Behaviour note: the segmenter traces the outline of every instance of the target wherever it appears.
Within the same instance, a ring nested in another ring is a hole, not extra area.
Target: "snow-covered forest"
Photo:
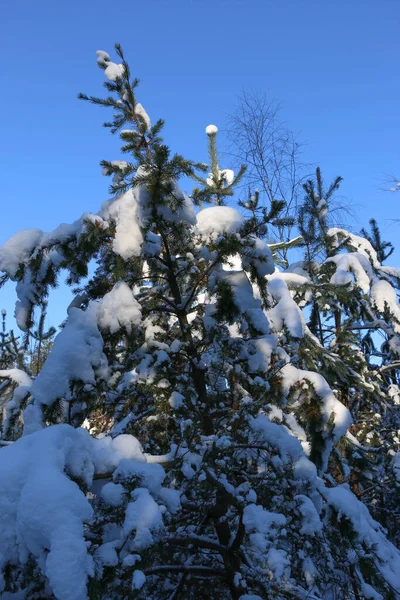
[[[218,126],[207,125],[204,138],[209,154],[209,164],[196,163],[170,151],[162,135],[163,121],[153,122],[140,101],[140,86],[117,44],[113,60],[105,51],[97,51],[97,61],[105,77],[106,98],[79,95],[81,99],[108,110],[106,126],[121,139],[124,160],[102,161],[103,174],[111,178],[111,195],[96,214],[85,212],[73,224],[62,224],[50,233],[35,228],[18,232],[0,248],[1,283],[15,282],[16,299],[15,318],[22,335],[17,339],[4,331],[0,341],[0,596],[5,599],[107,600],[112,599],[186,600],[202,598],[245,600],[400,600],[400,307],[400,269],[390,265],[391,244],[382,240],[375,220],[370,231],[350,232],[335,222],[335,198],[342,178],[326,183],[319,167],[301,183],[294,203],[243,185],[252,166],[223,164],[218,151]],[[56,336],[44,323],[50,291],[64,275],[75,294]],[[27,362],[23,352],[35,338],[34,358]]]

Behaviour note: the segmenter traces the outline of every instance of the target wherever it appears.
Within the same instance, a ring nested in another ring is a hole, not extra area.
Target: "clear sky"
[[[165,138],[173,150],[196,160],[206,160],[204,127],[211,122],[223,127],[242,89],[252,88],[280,101],[284,118],[306,143],[305,160],[320,165],[327,179],[339,174],[344,177],[342,190],[362,226],[374,215],[381,224],[383,233],[398,247],[392,263],[400,267],[400,227],[389,220],[400,217],[400,195],[383,192],[385,173],[400,174],[400,0],[122,0],[115,2],[100,0],[35,0],[3,0],[0,19],[1,126],[0,145],[1,206],[0,245],[18,229],[37,227],[48,231],[62,222],[71,222],[87,211],[96,212],[107,195],[109,180],[100,176],[99,160],[120,158],[117,140],[101,127],[107,111],[78,101],[76,93],[102,94],[103,73],[96,67],[95,50],[104,48],[114,59],[113,43],[120,42],[135,74],[141,79],[140,100],[153,120],[161,117],[166,120]],[[51,316],[54,326],[66,315],[60,290]],[[0,292],[0,304],[13,313],[13,292],[9,285]]]

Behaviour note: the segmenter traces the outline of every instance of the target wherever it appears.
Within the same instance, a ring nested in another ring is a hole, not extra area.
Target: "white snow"
[[[395,477],[399,485],[400,485],[400,452],[398,452],[393,456],[392,461],[392,466]]]
[[[173,391],[169,399],[169,403],[172,408],[174,409],[178,409],[184,406],[185,404],[185,399],[183,395],[176,391]]]
[[[245,270],[249,270],[253,265],[259,277],[263,277],[274,273],[275,266],[271,250],[266,242],[251,235],[250,242],[255,245],[246,252],[242,254],[242,265]]]
[[[279,582],[284,573],[286,568],[290,565],[290,561],[287,554],[284,550],[271,547],[267,554],[267,560],[268,566],[273,575],[275,579]]]
[[[254,441],[262,441],[278,452],[281,459],[284,464],[290,464],[302,459],[306,458],[300,443],[286,428],[270,421],[267,415],[263,414],[259,414],[256,418],[249,416],[249,423],[254,435]]]
[[[97,549],[94,556],[96,564],[96,567],[98,567],[99,563],[103,566],[116,566],[118,563],[118,555],[116,551],[116,545],[119,543],[115,541],[111,541],[103,544]]]
[[[14,390],[12,399],[8,401],[5,407],[3,407],[3,420],[2,429],[3,433],[7,432],[10,424],[10,420],[15,414],[19,412],[21,404],[30,392],[32,381],[30,377],[23,371],[19,369],[10,369],[8,370],[0,370],[0,378],[5,378],[10,380],[17,384]]]
[[[300,533],[305,535],[314,536],[319,534],[322,532],[323,526],[318,513],[314,504],[309,497],[300,494],[295,496],[295,499],[298,503],[298,509],[301,515],[301,521],[302,525],[300,529]]]
[[[163,527],[162,513],[159,506],[152,497],[146,488],[136,488],[132,494],[133,501],[127,505],[125,519],[123,526],[123,532],[126,537],[134,533],[129,549],[137,551],[148,548],[153,542],[152,532],[160,531]]]
[[[233,208],[225,206],[216,206],[201,210],[197,215],[197,222],[196,227],[198,232],[203,236],[212,240],[216,240],[220,235],[227,234],[237,233],[243,224],[244,222],[244,217],[239,211]]]
[[[253,294],[253,289],[245,271],[220,271],[219,273],[215,272],[215,277],[217,281],[222,281],[229,284],[232,290],[235,304],[240,312],[246,314],[252,326],[262,334],[269,334],[269,322],[264,312],[261,307],[261,301],[255,298]]]
[[[127,161],[121,160],[113,160],[110,164],[114,167],[118,167],[118,168],[120,172],[117,173],[112,171],[109,166],[103,166],[102,169],[102,175],[104,176],[108,176],[114,173],[113,182],[117,183],[121,180],[124,173],[127,169],[129,167],[129,163]]]
[[[225,181],[228,186],[232,184],[234,179],[234,171],[230,169],[225,169],[220,171],[220,177]]]
[[[172,193],[174,197],[180,201],[180,205],[177,210],[173,211],[170,206],[163,204],[157,205],[157,213],[165,220],[171,223],[181,223],[183,222],[189,225],[194,225],[196,222],[196,211],[193,203],[187,195],[183,192],[175,181],[171,181],[172,187]]]
[[[366,238],[358,236],[340,228],[332,228],[327,231],[327,235],[332,238],[333,243],[337,246],[345,240],[348,245],[353,249],[366,257],[372,262],[373,266],[378,267],[380,266],[375,249]]]
[[[58,244],[66,242],[74,238],[78,239],[85,230],[87,222],[100,223],[103,227],[107,226],[100,217],[89,213],[84,213],[81,218],[71,224],[61,224],[54,230],[47,233],[37,229],[24,230],[11,237],[0,249],[0,270],[8,273],[12,280],[16,280],[19,265],[28,265],[29,261],[42,249],[47,248],[47,252],[43,257],[41,267],[34,277],[29,267],[26,267],[23,279],[18,281],[16,288],[18,298],[15,311],[15,317],[19,328],[26,332],[27,326],[27,319],[31,306],[36,303],[37,296],[41,294],[42,282],[46,275],[47,269],[51,266],[59,267],[64,257],[57,248]]]
[[[106,61],[107,66],[104,71],[105,75],[110,81],[114,82],[119,78],[123,77],[124,73],[124,68],[123,64],[117,64],[111,61]]]
[[[26,372],[20,369],[14,368],[12,369],[4,370],[0,370],[0,378],[6,378],[11,380],[19,386],[27,386],[27,387],[31,386],[32,382],[31,378],[27,374]]]
[[[133,436],[127,434],[123,434],[113,438],[107,436],[97,440],[93,452],[93,459],[97,472],[106,473],[114,470],[114,478],[117,479],[118,469],[126,463],[132,464],[146,463],[146,458],[143,452],[140,442]]]
[[[381,313],[385,313],[385,308],[387,308],[393,316],[395,320],[393,322],[393,328],[395,332],[400,333],[400,305],[397,301],[396,291],[390,283],[384,280],[379,280],[374,282],[371,289],[371,298],[375,306]]]
[[[101,50],[97,50],[96,53],[97,58],[97,62],[100,66],[104,66],[107,62],[110,62],[110,55],[106,52]]]
[[[96,304],[98,324],[101,330],[108,330],[112,334],[118,332],[121,328],[125,328],[128,333],[130,333],[133,325],[138,325],[141,320],[141,308],[129,286],[124,282],[117,282],[111,291],[104,295],[104,297]]]
[[[214,135],[218,132],[218,128],[214,125],[213,126],[212,124],[207,126],[205,131],[207,135]]]
[[[26,229],[15,234],[0,247],[0,271],[5,271],[13,278],[15,277],[20,264],[25,262],[29,259],[32,252],[35,247],[40,244],[44,233],[39,229]]]
[[[326,263],[334,263],[336,266],[336,270],[330,281],[332,284],[341,286],[351,284],[353,281],[351,274],[354,276],[356,285],[366,294],[369,292],[370,286],[370,277],[372,274],[370,264],[364,255],[359,253],[350,253],[348,254],[339,254],[326,260]],[[370,272],[368,275],[366,271]]]
[[[101,492],[101,497],[105,503],[111,506],[122,506],[123,502],[124,487],[120,484],[116,484],[112,482],[108,482],[102,487]]]
[[[280,513],[270,512],[264,509],[261,505],[253,504],[249,504],[244,508],[243,515],[243,523],[247,533],[256,532],[268,535],[270,537],[274,537],[273,529],[285,526],[287,521],[285,516]]]
[[[142,248],[143,255],[147,257],[153,257],[161,253],[162,247],[161,236],[150,231],[147,231],[145,237],[145,242]]]
[[[62,398],[68,399],[70,392],[70,382],[75,381],[80,381],[87,384],[95,384],[95,373],[101,377],[107,375],[107,360],[103,352],[103,340],[97,327],[96,304],[92,302],[86,312],[74,307],[70,309],[68,319],[64,328],[56,337],[51,351],[45,363],[38,376],[33,383],[31,390],[34,401],[25,411],[25,434],[42,427],[41,404],[51,405],[55,400]]]
[[[83,523],[89,521],[92,515],[92,509],[77,485],[66,475],[79,476],[90,484],[94,469],[90,459],[90,435],[68,426],[55,426],[23,438],[8,447],[2,449],[0,455],[0,537],[0,574],[7,562],[15,563],[27,561],[30,552],[35,557],[42,572],[47,578],[58,600],[86,600],[86,578],[93,573],[93,562],[87,551],[83,535]],[[0,575],[0,591],[5,583]]]
[[[114,252],[126,260],[135,256],[139,256],[143,242],[143,236],[141,228],[145,225],[146,219],[145,207],[147,202],[147,193],[142,185],[129,190],[118,198],[103,203],[101,210],[99,214],[104,220],[113,219],[116,223],[116,227],[115,236],[112,243]]]
[[[126,435],[110,438],[94,439],[83,429],[75,429],[68,425],[56,425],[26,436],[0,450],[0,594],[4,587],[3,569],[8,563],[24,565],[30,554],[34,557],[41,572],[46,578],[55,597],[59,600],[87,600],[87,578],[94,575],[94,564],[84,536],[84,524],[91,522],[93,511],[84,493],[74,480],[82,481],[84,485],[90,488],[95,473],[104,473],[116,468],[121,462],[141,464],[145,459],[139,442],[132,436]],[[127,535],[134,531],[134,546],[144,548],[150,543],[153,532],[162,528],[162,511],[144,487],[134,490],[126,513],[124,530]],[[117,565],[116,542],[105,540],[95,553],[96,562],[104,566]],[[122,506],[122,485],[109,482],[101,488],[101,498],[111,506]],[[148,465],[154,475],[158,467],[163,471],[159,465]],[[150,477],[149,482],[153,487],[158,478]]]
[[[146,577],[142,570],[136,570],[133,572],[132,581],[132,589],[134,590],[138,590],[142,588],[146,580]]]
[[[149,117],[146,111],[142,105],[143,104],[137,103],[134,108],[135,114],[137,114],[143,121],[147,130],[151,129],[151,122]]]
[[[371,516],[366,506],[356,498],[344,484],[333,488],[327,488],[321,485],[319,487],[321,493],[329,504],[337,510],[339,521],[343,516],[350,521],[359,542],[365,545],[366,549],[373,553],[375,558],[374,563],[384,578],[395,590],[400,591],[400,552],[386,537],[381,527]]]
[[[254,350],[254,353],[250,354],[248,358],[248,365],[250,373],[254,373],[258,372],[265,373],[269,370],[272,354],[276,350],[278,341],[276,335],[266,335],[250,341],[250,343]]]
[[[302,312],[298,305],[293,299],[287,286],[284,278],[281,277],[281,273],[277,272],[268,278],[268,291],[272,298],[276,303],[274,307],[266,312],[270,321],[273,331],[277,333],[282,332],[285,326],[292,337],[300,339],[304,336],[305,328],[305,320]]]
[[[217,173],[215,176],[212,172],[208,173],[208,176],[206,180],[207,185],[211,187],[219,186],[228,187],[233,183],[234,179],[234,174],[233,170],[229,169],[219,170],[221,169],[217,168]]]
[[[345,434],[352,421],[350,413],[346,407],[336,398],[325,379],[318,373],[298,369],[291,364],[287,364],[281,369],[284,393],[287,395],[291,387],[300,381],[307,380],[313,385],[315,392],[322,401],[321,410],[324,421],[327,423],[332,414],[334,414],[334,427],[333,432],[334,440],[336,441]]]

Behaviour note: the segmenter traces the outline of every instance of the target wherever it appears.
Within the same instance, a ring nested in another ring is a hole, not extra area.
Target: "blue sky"
[[[2,92],[0,96],[1,132],[0,159],[1,193],[0,245],[18,229],[37,227],[48,231],[62,222],[73,222],[83,211],[96,211],[107,196],[108,180],[100,176],[99,160],[119,158],[118,143],[101,125],[107,112],[76,100],[79,91],[97,95],[102,93],[103,73],[96,67],[95,50],[103,49],[111,53],[115,42],[121,43],[135,73],[141,79],[140,100],[153,120],[162,116],[166,121],[165,137],[172,149],[196,160],[206,160],[204,127],[211,122],[223,127],[235,106],[239,92],[251,88],[281,102],[282,115],[306,143],[305,160],[320,165],[327,179],[340,174],[345,178],[341,190],[355,211],[354,229],[376,216],[384,233],[396,245],[400,231],[389,219],[400,218],[400,195],[383,192],[385,173],[400,173],[399,64],[400,1],[396,0],[147,0],[114,3],[101,0],[70,0],[66,2],[21,0],[3,3],[0,30]],[[51,319],[55,326],[65,316],[64,290],[56,293]],[[0,303],[12,314],[14,297],[11,286],[0,292]],[[400,240],[392,264],[400,265]]]

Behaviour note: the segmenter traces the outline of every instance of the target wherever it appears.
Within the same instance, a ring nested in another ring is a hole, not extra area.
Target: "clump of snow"
[[[138,590],[142,588],[146,580],[146,577],[142,570],[136,570],[133,572],[132,581],[132,589],[134,590]]]
[[[178,409],[185,405],[185,399],[183,395],[176,391],[173,391],[169,399],[169,403],[172,408],[174,409]]]
[[[305,380],[309,381],[313,386],[315,392],[322,402],[321,407],[321,413],[326,424],[334,414],[334,427],[333,432],[334,440],[336,441],[345,434],[352,421],[350,413],[346,407],[336,398],[325,379],[318,373],[298,369],[291,364],[286,364],[282,370],[282,379],[285,396],[289,393],[290,388],[299,382]]]
[[[211,136],[216,134],[218,132],[218,128],[214,125],[213,126],[212,124],[207,126],[205,131],[207,135]]]
[[[137,186],[118,197],[104,203],[99,214],[104,219],[110,219],[115,220],[116,224],[115,236],[113,240],[113,250],[125,260],[139,255],[143,244],[143,234],[141,228],[145,225],[147,216],[145,209],[147,202],[147,192],[143,186]]]
[[[118,79],[124,76],[124,65],[122,64],[118,64],[111,61],[107,61],[106,64],[107,65],[104,71],[105,75],[110,81],[114,82]]]
[[[393,330],[400,334],[400,306],[397,300],[396,291],[389,282],[383,280],[379,280],[374,282],[371,289],[371,299],[378,310],[383,313],[384,313],[387,308],[394,317],[393,324]]]
[[[213,187],[217,185],[220,186],[221,184],[225,187],[227,187],[233,183],[234,179],[234,173],[231,169],[219,170],[219,168],[216,176],[212,173],[208,173],[208,178],[207,176],[206,182],[208,186]]]
[[[128,504],[126,509],[125,520],[123,526],[123,532],[126,537],[134,532],[133,540],[130,544],[130,549],[137,551],[143,550],[150,546],[153,542],[153,537],[152,533],[160,531],[163,527],[162,513],[159,506],[152,497],[146,488],[136,488],[132,494],[133,501]]]
[[[62,398],[69,400],[70,390],[70,381],[81,381],[87,384],[95,384],[95,372],[100,376],[105,376],[107,372],[107,360],[103,352],[103,341],[97,326],[96,304],[92,302],[86,312],[74,307],[70,309],[68,319],[64,328],[56,337],[51,351],[45,363],[38,376],[33,383],[31,390],[34,401],[33,405],[29,405],[25,412],[25,434],[42,427],[41,404],[51,405],[55,400]]]
[[[274,578],[279,582],[284,573],[286,568],[290,565],[290,561],[288,558],[288,554],[282,549],[278,549],[273,547],[268,550],[267,556],[267,560],[268,566]]]
[[[150,231],[146,231],[145,242],[142,249],[143,254],[147,257],[153,257],[159,254],[162,249],[161,236]]]
[[[5,407],[4,421],[2,427],[4,434],[8,430],[11,418],[19,411],[22,403],[30,392],[32,381],[30,377],[23,371],[19,369],[11,369],[7,370],[0,370],[0,378],[8,379],[17,384],[14,390],[12,399],[8,401],[7,405]]]
[[[119,183],[123,177],[127,170],[129,166],[129,162],[122,160],[114,160],[110,163],[112,167],[116,167],[120,170],[117,172],[113,171],[109,166],[102,166],[102,176],[108,176],[114,173],[113,182],[115,183]]]
[[[140,443],[136,438],[131,435],[124,434],[120,435],[112,440],[111,444],[113,452],[116,452],[121,458],[139,460],[140,463],[143,459],[142,447]]]
[[[93,574],[93,562],[87,551],[83,535],[83,524],[92,518],[92,510],[86,498],[77,485],[66,475],[79,476],[90,485],[94,470],[90,455],[90,436],[81,430],[75,430],[65,424],[48,428],[42,431],[20,439],[11,446],[2,449],[0,456],[0,536],[0,574],[7,563],[16,564],[23,562],[32,554],[43,574],[47,578],[56,597],[60,600],[86,600],[86,579]],[[4,578],[0,576],[0,592],[4,587]]]
[[[107,226],[100,216],[84,213],[81,218],[71,224],[61,224],[54,230],[47,233],[37,229],[24,230],[11,237],[0,249],[0,270],[5,272],[15,281],[20,265],[25,265],[24,277],[18,281],[16,288],[18,298],[15,311],[15,317],[19,328],[26,332],[27,328],[27,318],[31,309],[37,302],[37,297],[41,295],[43,282],[50,267],[59,267],[65,258],[56,246],[72,239],[78,239],[85,230],[88,222],[95,223]],[[46,252],[43,256],[39,272],[34,275],[28,265],[30,260],[40,251],[46,248]]]
[[[273,528],[285,527],[287,521],[285,515],[278,513],[270,512],[266,510],[261,506],[256,504],[249,504],[244,508],[243,515],[243,522],[246,532],[250,533],[254,531],[260,533],[273,537],[274,535]]]
[[[370,286],[370,276],[372,272],[370,264],[364,255],[359,253],[350,253],[348,254],[339,254],[326,260],[326,263],[334,263],[336,266],[336,270],[334,274],[331,278],[331,283],[335,285],[339,285],[343,286],[351,284],[353,280],[350,274],[354,275],[356,285],[362,290],[365,294],[369,292]]]
[[[136,454],[131,457],[132,458],[126,457],[119,462],[118,466],[114,472],[114,481],[117,482],[134,479],[140,482],[140,485],[148,488],[156,497],[160,492],[162,484],[165,477],[165,473],[163,467],[157,463],[146,462],[147,457],[143,455],[143,460],[137,460]],[[136,443],[140,443],[132,436],[126,436],[133,439]],[[124,436],[119,436],[120,438]]]
[[[393,403],[398,406],[400,406],[400,388],[399,386],[395,384],[390,384],[387,390],[388,395]]]
[[[281,277],[281,273],[278,272],[268,278],[268,291],[276,303],[274,307],[268,311],[268,317],[271,323],[273,330],[278,333],[282,331],[285,326],[292,337],[300,339],[304,336],[305,328],[305,322],[303,314],[296,302],[294,301],[286,284],[285,279]]]
[[[172,189],[172,194],[179,202],[178,209],[173,211],[170,206],[163,204],[157,206],[157,213],[165,220],[171,223],[176,223],[183,222],[189,225],[194,225],[196,222],[196,211],[193,203],[187,195],[183,192],[175,181],[171,181]]]
[[[214,241],[219,235],[237,233],[244,223],[244,217],[239,211],[233,208],[225,206],[217,206],[215,207],[211,207],[201,210],[197,215],[197,222],[196,226],[197,230],[202,236],[210,238]]]
[[[101,492],[101,497],[105,503],[111,506],[122,506],[123,502],[124,487],[120,484],[116,484],[112,482],[108,482],[102,487]]]
[[[228,186],[232,184],[234,179],[234,171],[230,169],[225,169],[220,171],[220,177],[225,181]]]
[[[299,533],[306,535],[313,536],[320,534],[322,531],[323,526],[318,513],[314,504],[307,496],[301,494],[294,497],[298,504],[298,509],[301,515],[301,521],[302,525]]]
[[[93,459],[96,467],[96,471],[104,473],[109,472],[114,470],[115,480],[117,480],[118,469],[127,462],[137,465],[141,463],[146,463],[146,458],[143,452],[140,442],[133,436],[126,434],[121,434],[114,438],[107,436],[97,440],[93,453]]]
[[[284,464],[288,465],[295,462],[304,457],[304,453],[300,443],[285,427],[271,422],[268,416],[264,414],[259,414],[256,418],[252,417],[249,418],[250,426],[253,432],[255,441],[262,441],[278,452],[281,459]]]
[[[147,130],[151,129],[151,122],[149,117],[146,111],[142,105],[143,104],[137,103],[135,106],[134,111],[143,121]]]
[[[393,456],[392,461],[392,466],[395,477],[399,485],[400,485],[400,452],[398,452]]]
[[[44,233],[39,229],[27,229],[18,232],[7,241],[4,244],[0,249],[0,271],[6,271],[13,279],[15,276],[21,263],[25,263],[29,259],[32,252],[35,247],[40,244]]]
[[[222,270],[216,270],[210,280],[210,288],[219,282],[223,282],[229,285],[232,291],[234,302],[239,312],[245,314],[248,318],[252,326],[261,334],[269,334],[269,322],[264,312],[261,307],[261,301],[255,298],[251,284],[247,275],[244,271]]]
[[[0,370],[0,378],[6,378],[11,380],[19,386],[23,386],[30,387],[32,383],[31,379],[26,372],[20,369],[14,368],[12,369],[4,370]]]
[[[243,268],[247,270],[252,266],[254,267],[259,277],[263,277],[274,273],[275,266],[272,253],[267,243],[259,238],[251,237],[250,240],[254,246],[249,249],[248,253],[242,255],[242,260]]]
[[[118,563],[118,555],[115,548],[118,542],[114,541],[110,541],[103,544],[96,549],[95,556],[95,560],[97,569],[99,569],[99,566],[116,566]]]
[[[101,66],[103,67],[107,65],[105,64],[111,61],[110,56],[107,52],[101,50],[97,50],[96,53],[97,59],[97,63]]]
[[[112,334],[124,328],[130,333],[133,324],[139,324],[141,320],[141,308],[139,304],[136,300],[132,291],[125,282],[117,282],[111,291],[106,294],[96,305],[98,324],[100,329],[109,330]]]
[[[253,351],[248,355],[248,365],[250,373],[254,373],[258,372],[265,373],[269,370],[272,354],[276,350],[278,341],[277,336],[273,335],[265,335],[252,340],[249,345]]]
[[[94,562],[88,551],[88,545],[85,538],[84,525],[92,520],[93,512],[85,493],[74,481],[82,481],[84,486],[90,488],[95,473],[110,472],[124,462],[146,465],[139,440],[129,435],[122,435],[112,439],[108,437],[100,439],[92,438],[86,430],[74,428],[68,425],[55,425],[22,438],[0,451],[0,596],[5,584],[3,570],[9,564],[23,564],[32,555],[57,600],[87,600],[87,579],[94,576]],[[144,487],[134,490],[125,515],[124,531],[127,535],[135,531],[133,546],[140,548],[147,547],[152,539],[152,533],[163,528],[162,510]],[[116,551],[119,541],[106,540],[96,551],[95,556],[97,566],[115,566],[119,560]],[[102,500],[113,507],[122,506],[124,487],[119,483],[109,482],[101,488]],[[149,477],[148,482],[163,495],[159,477]],[[147,465],[154,475],[160,469],[160,465]],[[148,483],[144,477],[142,485]]]
[[[368,258],[372,262],[373,266],[378,267],[380,266],[375,249],[373,247],[369,241],[365,237],[358,236],[340,228],[332,228],[327,231],[327,235],[331,238],[336,247],[340,245],[344,241],[353,249]]]
[[[373,552],[376,560],[374,561],[377,568],[381,573],[383,577],[391,586],[395,590],[400,590],[400,552],[386,537],[381,526],[373,519],[365,505],[357,499],[355,495],[344,484],[333,488],[327,488],[321,484],[319,487],[320,491],[330,506],[331,506],[337,511],[339,520],[343,517],[349,520],[360,543],[364,544],[367,549]]]

